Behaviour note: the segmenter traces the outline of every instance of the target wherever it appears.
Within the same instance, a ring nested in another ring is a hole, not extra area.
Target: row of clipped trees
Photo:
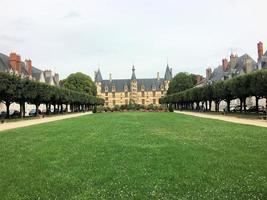
[[[227,104],[226,110],[230,112],[230,106],[231,100],[238,99],[240,100],[240,111],[246,111],[246,98],[254,96],[256,100],[256,108],[258,113],[259,107],[258,105],[259,99],[267,97],[267,69],[263,69],[247,74],[241,75],[225,81],[220,81],[209,84],[202,87],[191,88],[181,92],[168,95],[160,99],[160,103],[172,106],[177,109],[181,109],[200,110],[201,107],[207,109],[205,110],[210,111],[212,102],[216,103],[215,104],[215,111],[219,112],[219,105],[221,101],[225,101]]]
[[[99,105],[103,105],[104,102],[103,99],[97,98],[97,97],[56,86],[52,86],[47,84],[34,81],[27,78],[22,78],[16,75],[5,73],[0,73],[0,102],[6,103],[7,110],[6,117],[9,118],[9,108],[12,103],[18,103],[20,106],[20,114],[23,118],[25,115],[25,103],[34,104],[36,107],[36,115],[38,115],[38,107],[42,104],[46,104],[46,114],[50,114],[51,108],[52,104],[55,112],[56,105],[58,109],[57,108],[56,113],[63,112],[63,104],[67,108],[69,104],[72,111],[84,111],[88,110],[94,106]]]

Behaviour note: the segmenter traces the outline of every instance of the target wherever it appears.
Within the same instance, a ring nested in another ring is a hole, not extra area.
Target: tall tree
[[[80,72],[78,72],[70,75],[65,79],[60,81],[60,85],[65,88],[79,92],[82,92],[91,95],[96,96],[97,93],[95,84],[92,80],[90,76],[87,75]]]
[[[187,72],[180,72],[170,81],[169,88],[167,92],[168,95],[171,94],[175,93],[180,92],[193,87],[196,83],[196,79],[195,75],[186,73]]]

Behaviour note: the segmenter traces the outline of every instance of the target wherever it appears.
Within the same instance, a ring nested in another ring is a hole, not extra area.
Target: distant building
[[[172,78],[172,69],[167,65],[165,73],[164,78],[160,78],[159,73],[156,74],[158,75],[154,78],[141,79],[137,79],[135,73],[135,66],[132,67],[132,74],[130,79],[112,79],[111,74],[108,80],[103,80],[101,73],[99,69],[95,73],[95,81],[97,88],[97,94],[105,100],[105,106],[112,107],[116,105],[127,105],[131,103],[146,105],[152,104],[157,105],[159,104],[159,99],[166,94],[169,86],[170,81]]]
[[[32,62],[30,59],[26,59],[25,62],[21,61],[21,56],[15,53],[12,53],[8,56],[4,54],[0,53],[0,72],[3,72],[15,74],[23,78],[28,78],[33,80],[51,85],[59,86],[59,74],[55,73],[50,70],[45,70],[43,71],[33,66],[32,67]],[[15,103],[11,103],[10,110],[19,110],[20,108],[19,104]],[[30,110],[35,108],[35,106],[34,105],[26,104],[26,115],[28,114]],[[6,107],[4,103],[0,102],[0,111],[5,111]],[[40,105],[39,109],[43,111],[45,109],[45,105]]]
[[[4,54],[0,53],[0,72],[4,72],[16,74],[22,77],[29,77],[30,79],[49,84],[50,85],[59,85],[59,75],[56,73],[54,73],[50,70],[45,70],[43,71],[33,66],[32,65],[32,61],[29,59],[24,61],[26,62],[21,61],[21,56],[15,53],[12,53],[8,56]]]
[[[263,43],[261,42],[260,41],[257,45],[258,57],[257,63],[250,55],[246,54],[245,54],[239,57],[240,56],[232,54],[231,53],[229,61],[227,58],[222,59],[222,63],[216,68],[212,71],[211,67],[206,69],[206,74],[205,83],[203,83],[198,87],[208,84],[210,84],[217,81],[223,80],[227,80],[242,74],[250,73],[257,70],[264,68],[267,68],[267,50],[264,54]],[[255,105],[255,97],[250,97],[246,99],[246,103],[247,107]],[[264,98],[259,100],[259,105],[262,106],[266,107],[266,99]],[[239,105],[239,99],[236,99],[231,101],[231,106]],[[220,105],[220,110],[221,110],[226,106],[226,102],[222,101]]]

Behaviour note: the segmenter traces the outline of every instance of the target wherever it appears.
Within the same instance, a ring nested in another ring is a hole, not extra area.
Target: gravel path
[[[175,113],[179,113],[193,116],[205,118],[220,120],[234,123],[250,125],[258,126],[263,127],[267,127],[267,122],[266,120],[256,119],[249,119],[239,118],[232,116],[218,115],[214,115],[202,113],[193,112],[189,112],[175,111]]]
[[[88,112],[84,113],[77,113],[73,114],[61,115],[51,117],[39,118],[40,119],[23,120],[15,122],[10,122],[2,124],[0,124],[0,131],[2,131],[17,128],[29,126],[39,124],[60,120],[77,117],[85,115],[92,114],[92,112]]]

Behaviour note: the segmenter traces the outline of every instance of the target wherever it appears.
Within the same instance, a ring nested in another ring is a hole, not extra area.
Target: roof
[[[100,70],[99,68],[95,75],[95,82],[101,82],[103,80],[102,77]]]
[[[167,65],[164,78],[165,80],[170,81],[172,78],[172,71],[170,67],[169,69],[168,63]]]
[[[102,80],[101,85],[101,92],[105,92],[105,88],[108,87],[108,92],[112,92],[112,87],[115,86],[115,91],[118,92],[122,92],[126,91],[124,89],[126,85],[129,91],[131,87],[131,79],[116,79],[111,81],[109,80]],[[162,85],[163,88],[164,86],[164,79],[159,79],[159,80],[155,78],[153,79],[154,78],[150,79],[136,79],[137,83],[137,90],[140,91],[142,90],[142,87],[144,87],[144,91],[152,91],[153,89],[158,90],[160,90]]]
[[[132,73],[131,80],[136,80],[135,69],[134,65],[132,68]]]
[[[8,72],[11,68],[9,58],[10,57],[4,54],[0,53],[0,71],[4,72]],[[35,80],[39,81],[42,73],[43,73],[43,71],[33,66],[32,67],[32,76]],[[24,76],[29,76],[27,68],[26,63],[21,61],[20,64],[21,70],[21,74]],[[58,86],[58,82],[57,82],[55,77],[54,76],[46,79],[45,82],[49,84],[50,84],[52,80],[56,86],[57,84]]]
[[[231,78],[232,76],[236,76],[238,75],[246,72],[246,63],[251,66],[252,71],[256,70],[257,68],[257,63],[247,54],[245,54],[237,58],[236,62],[233,68],[228,68],[228,70],[224,71],[222,65],[220,65],[216,68],[213,71],[211,76],[210,81],[214,82],[215,81],[223,80]]]
[[[9,63],[9,57],[1,53],[0,54],[0,71],[8,71],[11,67]]]

